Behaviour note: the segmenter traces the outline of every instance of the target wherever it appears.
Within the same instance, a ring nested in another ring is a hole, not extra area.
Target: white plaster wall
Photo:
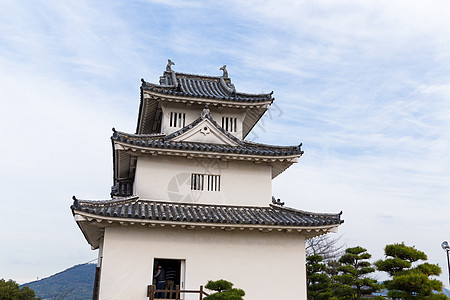
[[[200,285],[205,285],[208,280],[225,279],[234,283],[235,287],[242,288],[246,293],[245,300],[253,300],[306,299],[305,238],[297,233],[274,232],[264,233],[257,231],[225,231],[218,229],[196,229],[192,230],[168,227],[150,228],[139,225],[106,228],[105,232],[100,289],[100,299],[146,299],[147,285],[151,284],[154,258],[185,259],[185,283],[187,289],[198,289]],[[187,294],[184,299],[189,300],[198,299],[198,295]]]
[[[225,162],[215,159],[203,159],[166,156],[159,155],[150,157],[143,156],[138,158],[135,176],[135,192],[142,199],[147,199],[189,203],[223,204],[234,205],[244,205],[267,206],[271,203],[272,192],[271,181],[271,167],[265,163],[259,163],[239,161],[231,161]],[[221,185],[221,191],[191,191],[190,181],[192,173],[220,175]]]
[[[211,115],[214,120],[221,126],[222,124],[222,117],[228,117],[237,118],[236,125],[236,131],[234,132],[229,132],[239,139],[243,138],[242,130],[243,132],[243,121],[245,116],[245,112],[242,110],[234,109],[236,110],[226,109],[212,109],[211,111]]]

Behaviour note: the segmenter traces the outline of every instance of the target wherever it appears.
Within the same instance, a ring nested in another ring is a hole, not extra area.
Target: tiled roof
[[[89,201],[74,199],[74,203],[71,207],[73,213],[86,213],[93,215],[110,219],[118,218],[123,219],[148,220],[186,223],[219,224],[252,225],[257,226],[261,225],[272,226],[301,227],[312,227],[332,225],[338,225],[344,222],[340,218],[341,214],[323,214],[307,212],[289,208],[273,205],[265,207],[216,205],[185,203],[178,203],[140,200],[137,196],[120,200]]]
[[[267,156],[281,156],[302,155],[301,144],[297,146],[278,146],[268,145],[239,140],[219,126],[211,117],[208,109],[206,113],[202,113],[202,116],[183,128],[169,135],[163,137],[163,135],[138,135],[119,132],[114,129],[112,140],[138,146],[152,148],[210,152],[214,152],[236,154],[241,154]],[[236,143],[237,146],[226,145],[222,144],[211,144],[194,142],[172,141],[172,139],[186,132],[191,129],[199,123],[205,118],[209,119],[213,125],[225,135]]]
[[[167,140],[163,138],[159,138],[143,137],[139,135],[130,134],[117,131],[113,133],[112,140],[146,148],[175,150],[186,151],[195,151],[220,153],[239,154],[247,155],[270,156],[295,156],[302,155],[301,145],[297,146],[288,146],[284,147],[267,145],[248,142],[241,142],[239,146],[234,146],[223,144],[214,144],[194,142],[174,141]]]
[[[273,100],[272,93],[262,94],[251,94],[236,92],[235,88],[228,77],[218,76],[204,76],[180,73],[172,71],[166,71],[163,76],[161,76],[159,85],[147,82],[142,79],[142,89],[164,94],[169,95],[188,97],[205,98],[223,100],[230,102],[254,103],[263,102],[272,102]]]

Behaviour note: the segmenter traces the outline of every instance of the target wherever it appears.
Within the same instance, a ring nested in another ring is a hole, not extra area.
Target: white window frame
[[[174,128],[181,128],[185,127],[186,115],[186,113],[182,112],[170,112],[169,119],[169,127]]]
[[[224,117],[226,116],[222,117],[222,128],[225,130],[229,132],[236,132],[237,130],[237,118],[235,117]]]
[[[191,176],[191,190],[196,191],[205,191],[218,192],[220,191],[221,183],[220,175],[206,174],[192,173]]]
[[[207,191],[220,191],[220,175],[207,175]]]

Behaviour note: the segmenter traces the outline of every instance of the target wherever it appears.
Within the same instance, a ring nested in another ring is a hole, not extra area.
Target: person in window
[[[166,275],[164,274],[166,273],[164,269],[161,264],[158,264],[157,269],[154,275],[154,279],[156,282],[156,289],[159,290],[163,290],[165,286]],[[158,292],[155,294],[155,298],[162,299],[160,298],[164,298],[164,292]]]
[[[176,275],[176,271],[170,266],[167,268],[166,275],[166,284],[165,289],[168,290],[174,290],[175,284]],[[168,292],[168,299],[172,299],[173,295],[173,292]]]

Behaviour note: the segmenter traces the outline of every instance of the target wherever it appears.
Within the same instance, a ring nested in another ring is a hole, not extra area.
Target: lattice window
[[[169,127],[181,128],[185,127],[185,119],[186,115],[185,113],[175,112],[171,112],[170,115]]]
[[[220,191],[220,175],[207,175],[207,187],[208,191]]]
[[[191,176],[191,190],[199,190],[216,191],[220,191],[220,175],[216,175],[198,174],[193,173]]]
[[[222,117],[222,128],[227,131],[230,132],[236,132],[237,117]]]
[[[204,175],[202,174],[192,174],[191,177],[191,190],[204,190]]]

